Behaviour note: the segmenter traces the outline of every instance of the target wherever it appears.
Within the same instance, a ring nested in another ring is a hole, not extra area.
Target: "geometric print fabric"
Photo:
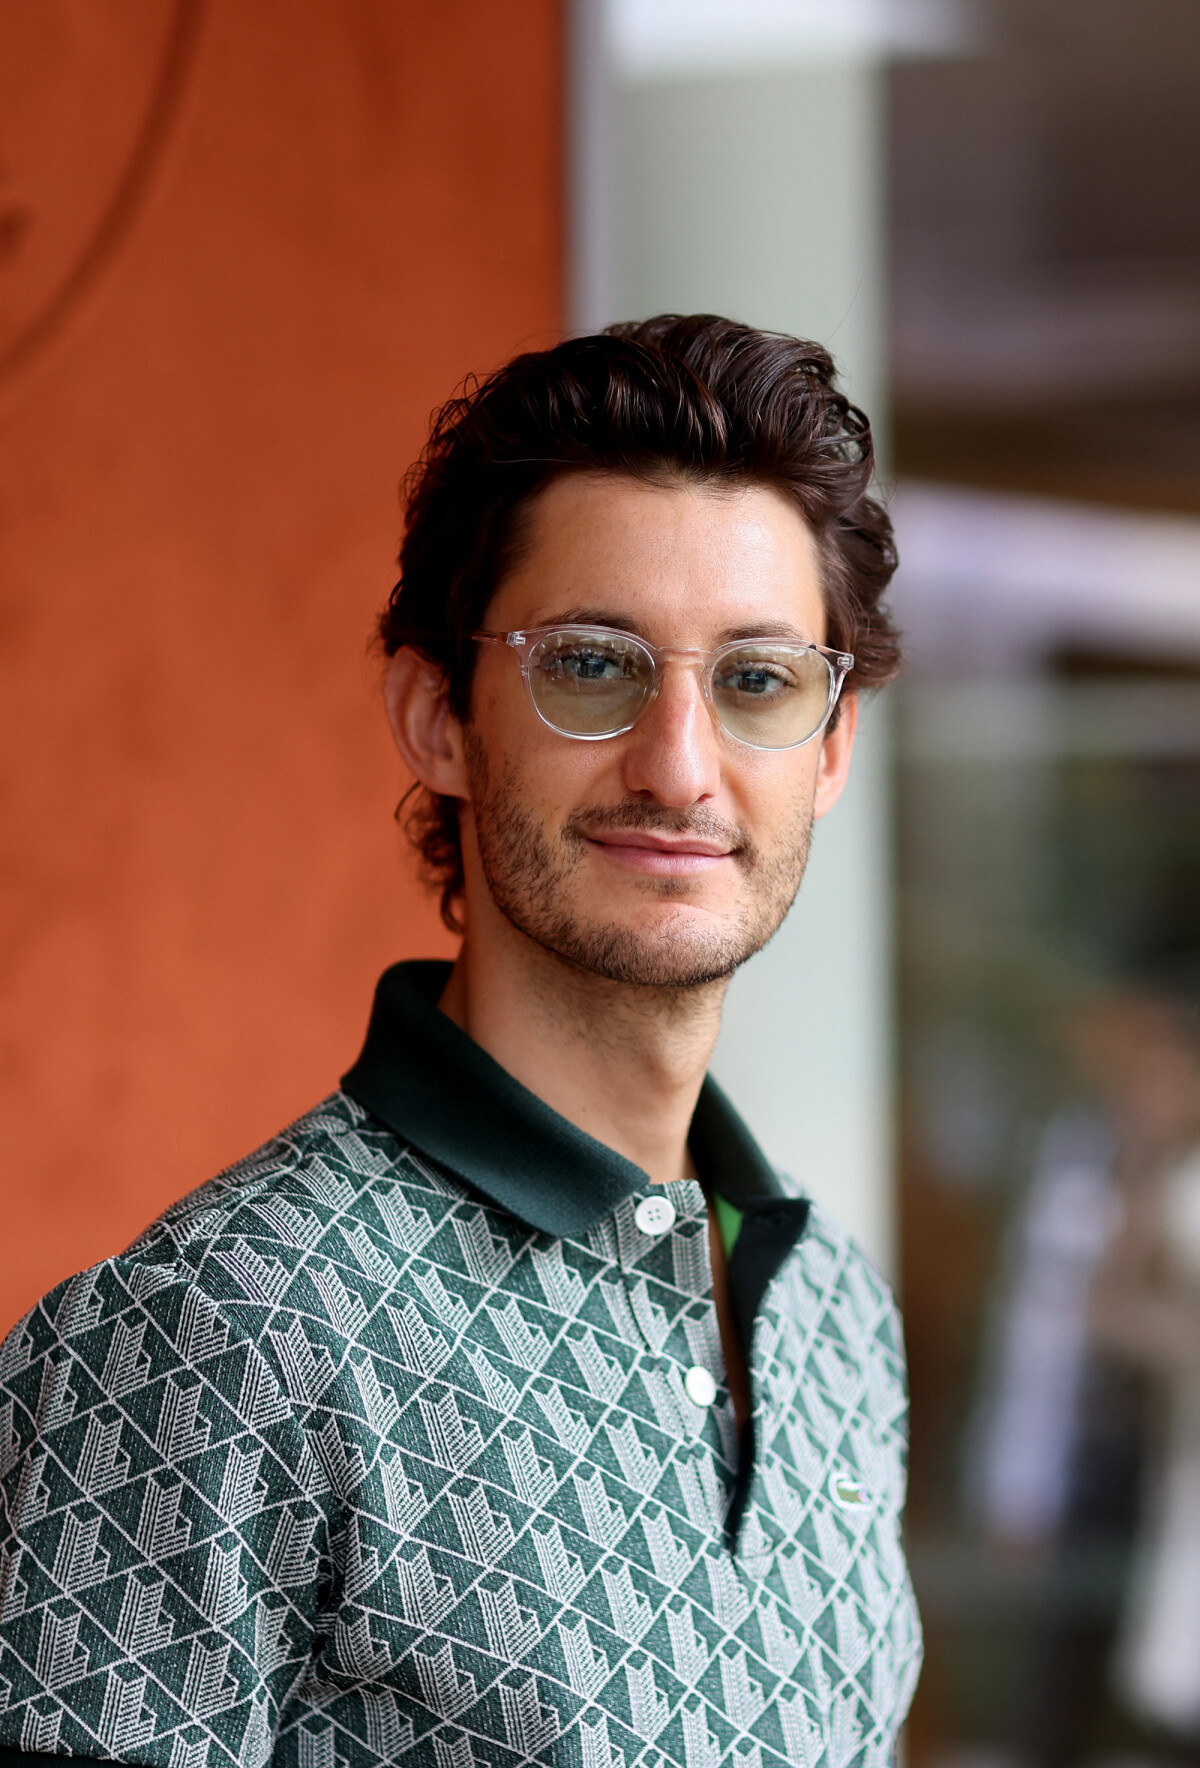
[[[704,1195],[692,1181],[671,1186],[676,1222],[660,1236],[638,1231],[634,1195],[577,1240],[536,1233],[415,1153],[346,1094],[337,1093],[265,1148],[172,1208],[128,1252],[57,1288],[11,1334],[0,1356],[0,1746],[184,1768],[361,1768],[575,1763],[581,1768],[884,1767],[909,1701],[920,1658],[919,1626],[898,1536],[904,1477],[905,1390],[897,1318],[888,1292],[841,1230],[814,1203],[806,1233],[766,1289],[750,1345],[756,1461],[733,1550],[725,1527],[739,1455],[712,1300]],[[699,1363],[718,1383],[713,1406],[693,1404],[683,1378]]]

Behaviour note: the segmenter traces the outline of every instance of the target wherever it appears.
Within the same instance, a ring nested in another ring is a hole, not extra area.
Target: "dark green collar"
[[[442,961],[412,961],[391,966],[379,981],[363,1052],[341,1082],[344,1090],[406,1141],[531,1227],[556,1236],[576,1236],[612,1212],[620,1201],[651,1183],[645,1171],[570,1123],[514,1078],[437,1008],[451,967]],[[688,1141],[702,1182],[740,1208],[787,1194],[753,1137],[711,1078],[705,1078]]]

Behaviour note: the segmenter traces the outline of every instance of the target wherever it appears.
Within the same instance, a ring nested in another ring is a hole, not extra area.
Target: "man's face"
[[[520,932],[583,969],[623,983],[687,988],[727,976],[771,936],[789,908],[803,875],[811,824],[839,792],[852,738],[852,702],[836,731],[795,750],[763,751],[742,744],[715,724],[693,667],[668,662],[658,696],[628,733],[599,741],[581,741],[552,731],[538,719],[527,697],[515,652],[481,645],[464,743],[469,793],[462,820],[469,934],[481,890]],[[801,515],[774,490],[650,486],[629,478],[575,474],[553,483],[532,508],[529,549],[487,608],[484,627],[501,632],[572,621],[627,628],[659,647],[707,650],[738,637],[784,636],[824,642],[825,618],[815,545]]]

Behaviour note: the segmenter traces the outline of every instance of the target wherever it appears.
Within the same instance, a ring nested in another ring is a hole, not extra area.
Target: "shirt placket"
[[[781,1399],[777,1377],[777,1360],[781,1350],[771,1308],[780,1279],[777,1274],[759,1303],[750,1342],[746,1350],[752,1405],[750,1438],[753,1448],[753,1462],[743,1475],[746,1485],[737,1535],[736,1559],[748,1576],[764,1578],[775,1562],[783,1537],[781,1521],[763,1483],[767,1445],[774,1441],[781,1422]]]
[[[675,1460],[681,1469],[692,1468],[697,1476],[688,1489],[705,1493],[704,1527],[719,1540],[723,1536],[726,1505],[737,1470],[736,1428],[728,1392],[714,1303],[706,1202],[700,1186],[691,1180],[633,1195],[617,1208],[615,1223],[619,1261],[632,1313],[642,1341],[642,1355],[652,1361],[669,1385],[682,1434]]]

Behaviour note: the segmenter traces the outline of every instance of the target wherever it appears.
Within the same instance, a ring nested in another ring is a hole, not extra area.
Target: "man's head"
[[[873,462],[867,421],[834,389],[832,363],[819,347],[705,317],[654,319],[521,357],[444,409],[411,480],[401,580],[381,621],[392,728],[425,793],[411,824],[453,926],[463,897],[565,958],[613,979],[680,987],[727,974],[774,932],[801,880],[810,822],[837,798],[848,762],[857,705],[854,694],[806,744],[800,724],[764,732],[757,709],[779,670],[767,640],[788,644],[815,693],[828,665],[804,643],[830,646],[829,692],[839,684],[838,652],[854,653],[853,687],[877,686],[896,671],[896,636],[878,602],[895,565],[886,513],[866,494]],[[555,652],[536,675],[542,702],[521,678],[532,651],[477,637],[569,624],[615,629],[668,654],[657,662],[646,649]],[[628,699],[630,670],[645,689],[636,717],[565,735],[579,715],[563,701],[563,657],[576,687],[580,671],[611,676]]]

